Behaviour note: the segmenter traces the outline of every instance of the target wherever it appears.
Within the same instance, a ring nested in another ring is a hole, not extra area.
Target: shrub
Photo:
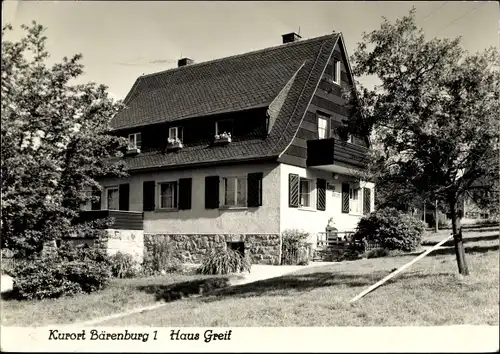
[[[310,258],[309,260],[310,247],[307,241],[309,237],[308,233],[304,231],[295,229],[288,229],[282,232],[282,255],[281,264],[294,265],[308,265]]]
[[[198,269],[198,273],[210,275],[221,275],[246,271],[250,271],[251,267],[251,263],[249,257],[243,255],[238,251],[230,249],[225,249],[221,250],[213,251],[202,261],[201,265]]]
[[[148,249],[146,253],[142,268],[145,275],[157,275],[164,272],[167,273],[182,272],[183,268],[180,261],[173,257],[174,251],[173,253],[172,247],[168,240],[163,238],[159,238],[152,242],[148,245]]]
[[[384,248],[376,248],[366,252],[365,257],[369,259],[374,258],[386,257],[387,256],[390,254],[388,250]]]
[[[409,215],[392,208],[384,208],[376,211],[361,219],[353,236],[354,240],[377,243],[383,248],[391,250],[414,251],[420,244],[425,228],[425,224],[421,221]]]
[[[12,296],[19,299],[32,299],[55,298],[68,295],[72,295],[84,292],[89,293],[103,288],[111,278],[110,263],[103,254],[103,251],[90,248],[84,249],[80,247],[63,247],[54,255],[50,256],[39,256],[35,258],[25,260],[21,260],[16,263],[11,273],[15,280]]]
[[[111,256],[110,259],[111,272],[113,277],[122,278],[131,278],[137,276],[139,269],[139,265],[133,258],[130,254],[125,254],[119,251]]]

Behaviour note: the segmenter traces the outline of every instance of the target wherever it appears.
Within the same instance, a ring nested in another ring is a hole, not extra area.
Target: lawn
[[[56,323],[79,321],[122,311],[128,308],[151,304],[158,299],[170,301],[164,307],[103,322],[99,326],[127,326],[131,325],[204,327],[209,326],[405,326],[466,324],[499,325],[499,242],[497,233],[464,234],[468,262],[471,273],[469,277],[458,276],[453,247],[447,247],[437,250],[354,304],[349,304],[350,299],[366,288],[415,257],[408,255],[345,262],[307,268],[285,276],[210,292],[200,297],[193,297],[179,300],[179,293],[198,293],[199,286],[213,283],[213,278],[200,279],[194,276],[170,276],[145,279],[114,281],[111,287],[97,294],[65,299],[36,302],[3,301],[3,325],[20,325]],[[432,236],[426,243],[438,242],[447,235]]]

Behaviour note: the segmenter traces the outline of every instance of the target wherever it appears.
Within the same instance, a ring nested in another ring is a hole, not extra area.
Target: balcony
[[[307,140],[307,166],[335,173],[352,174],[356,172],[367,168],[368,160],[368,149],[364,147],[333,138],[327,138],[329,139]]]
[[[110,227],[111,229],[126,230],[143,230],[143,212],[116,210],[93,210],[91,211],[81,211],[78,218],[77,218],[76,222],[86,222],[99,219],[108,218],[112,218],[113,222]]]

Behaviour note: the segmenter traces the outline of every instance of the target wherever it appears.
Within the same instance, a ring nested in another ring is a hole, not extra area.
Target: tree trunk
[[[434,215],[435,223],[435,231],[437,234],[439,230],[438,223],[438,203],[436,199],[435,204],[435,217]]]
[[[454,242],[456,258],[458,267],[459,273],[463,275],[469,275],[469,271],[465,257],[465,253],[462,236],[462,231],[460,223],[460,218],[458,214],[457,216],[456,204],[457,203],[451,202],[450,207],[452,222],[452,226]]]

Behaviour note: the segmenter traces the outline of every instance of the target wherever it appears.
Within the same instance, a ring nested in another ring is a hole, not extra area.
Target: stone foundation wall
[[[245,254],[249,253],[253,264],[265,264],[280,265],[281,239],[279,234],[195,234],[144,234],[144,258],[148,257],[153,248],[155,243],[167,243],[171,249],[171,253],[173,258],[183,263],[200,263],[204,257],[213,250],[222,249],[227,249],[227,242],[244,242]]]

